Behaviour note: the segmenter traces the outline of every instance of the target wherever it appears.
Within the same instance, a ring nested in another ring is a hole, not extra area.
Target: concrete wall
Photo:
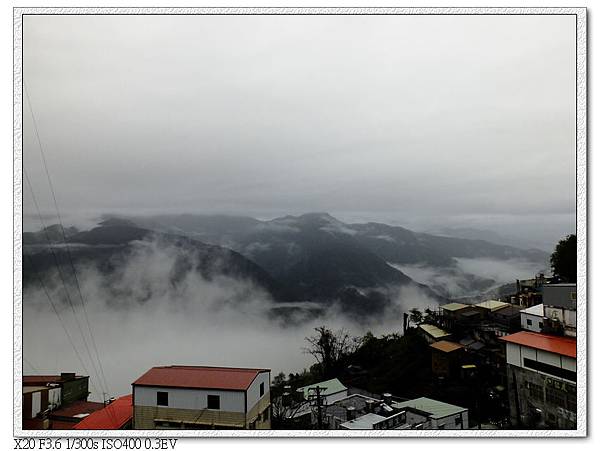
[[[543,302],[545,306],[561,307],[576,310],[576,284],[548,284],[542,286]]]
[[[508,393],[510,406],[511,420],[513,426],[521,428],[548,428],[569,429],[576,428],[576,418],[577,392],[575,384],[565,382],[556,378],[515,366],[509,365],[508,370]]]
[[[219,429],[232,428],[243,429],[245,426],[245,417],[244,413],[236,412],[230,412],[211,410],[202,410],[182,409],[163,407],[134,405],[134,429],[138,430],[151,429]]]
[[[134,386],[134,401],[136,406],[163,407],[166,406],[157,406],[157,392],[168,392],[168,408],[196,410],[207,409],[207,395],[216,395],[220,396],[220,411],[246,413],[244,391],[204,390],[156,387]]]

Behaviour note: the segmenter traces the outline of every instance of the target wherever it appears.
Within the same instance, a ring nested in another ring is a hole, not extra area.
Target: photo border
[[[15,7],[13,11],[14,67],[13,96],[13,164],[13,282],[14,304],[13,331],[13,434],[18,437],[94,437],[98,438],[117,437],[185,437],[189,438],[206,437],[462,437],[586,437],[588,424],[587,407],[587,339],[587,297],[588,293],[587,280],[587,8],[527,8],[468,7],[462,8],[392,8],[349,7],[329,8],[231,8],[203,8],[134,7],[130,8],[52,7],[29,8]],[[357,431],[331,430],[250,430],[239,431],[223,430],[55,430],[26,430],[22,429],[22,241],[22,115],[22,49],[22,15],[80,15],[366,15],[575,15],[576,24],[576,199],[577,251],[577,429],[573,430],[364,430]]]

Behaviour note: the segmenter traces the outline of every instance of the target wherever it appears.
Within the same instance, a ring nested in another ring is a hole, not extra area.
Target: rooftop
[[[80,401],[76,401],[66,406],[51,412],[51,417],[71,418],[76,420],[83,418],[91,413],[104,408],[104,404],[100,402]]]
[[[386,417],[376,414],[372,413],[368,413],[353,420],[351,420],[341,424],[340,427],[347,429],[373,429],[373,424],[386,419]]]
[[[465,304],[453,302],[454,303],[449,303],[441,306],[442,309],[448,311],[457,311],[469,307],[467,304]]]
[[[24,375],[22,381],[23,385],[29,385],[27,386],[36,385],[41,386],[50,383],[62,383],[68,380],[80,379],[84,378],[88,378],[90,376],[85,376],[77,375],[70,379],[65,379],[60,375]]]
[[[542,317],[544,316],[544,307],[543,303],[541,303],[522,310],[521,313],[522,313],[539,316]]]
[[[298,390],[302,390],[304,394],[304,398],[307,399],[310,394],[310,389],[314,389],[318,386],[322,389],[320,394],[329,395],[334,394],[348,389],[336,378],[329,380],[317,383],[302,387]]]
[[[214,367],[204,366],[185,366],[174,365],[170,366],[153,367],[135,381],[131,385],[150,386],[215,389],[232,390],[246,390],[259,373],[264,372],[269,372],[269,369],[244,368]]]
[[[430,347],[443,352],[448,353],[458,350],[463,349],[462,345],[454,342],[443,340],[441,340],[430,345]]]
[[[420,410],[429,413],[433,419],[437,419],[442,418],[459,413],[468,409],[428,398],[423,397],[412,400],[391,404],[395,409],[412,408]]]
[[[486,309],[491,311],[492,312],[508,307],[510,304],[505,302],[494,300],[489,300],[476,304],[474,304],[478,307]]]
[[[442,338],[447,337],[451,335],[450,333],[433,325],[427,324],[422,324],[418,326],[421,329],[425,332],[431,336],[435,338]]]
[[[74,426],[73,429],[82,430],[115,430],[119,429],[132,419],[133,414],[132,399],[132,395],[126,395],[117,399],[105,407],[90,414]]]
[[[544,334],[526,331],[522,331],[517,333],[499,338],[502,340],[512,343],[524,346],[570,357],[576,358],[576,340],[572,338]]]

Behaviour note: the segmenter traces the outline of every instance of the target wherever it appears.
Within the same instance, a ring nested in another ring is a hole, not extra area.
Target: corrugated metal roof
[[[455,311],[463,309],[467,307],[469,305],[460,303],[456,303],[452,302],[454,303],[449,303],[441,306],[442,309],[448,311]]]
[[[132,419],[133,414],[132,395],[127,395],[118,398],[103,409],[93,412],[73,427],[73,429],[82,430],[115,430],[119,429]]]
[[[503,337],[500,337],[500,339],[508,342],[541,350],[574,358],[576,358],[576,340],[572,338],[550,335],[526,331],[522,331],[517,333]]]
[[[463,349],[463,346],[457,343],[449,341],[443,340],[430,344],[430,348],[431,347],[440,351],[448,353],[451,352],[461,349]]]
[[[476,306],[486,309],[490,310],[492,312],[508,307],[510,304],[505,302],[494,300],[489,300],[476,304]]]
[[[425,332],[435,338],[441,338],[446,337],[451,335],[451,334],[444,330],[439,328],[436,326],[428,324],[422,324],[418,326]]]
[[[244,368],[210,367],[206,366],[174,366],[153,367],[134,382],[133,385],[156,386],[191,388],[199,388],[233,390],[246,390],[257,375],[262,372],[269,372],[269,369]]]
[[[459,413],[466,410],[466,408],[423,397],[399,403],[391,404],[396,409],[400,409],[410,407],[429,413],[434,419],[442,418]]]
[[[325,396],[337,393],[348,389],[336,378],[329,380],[313,384],[300,388],[304,394],[304,398],[307,399],[310,394],[310,389],[314,389],[318,386],[322,389],[321,392]]]

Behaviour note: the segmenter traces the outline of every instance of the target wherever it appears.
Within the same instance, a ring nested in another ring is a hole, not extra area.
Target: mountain
[[[168,272],[168,283],[175,286],[191,271],[198,273],[205,279],[211,280],[220,275],[249,282],[267,292],[277,302],[294,302],[294,296],[259,266],[236,252],[219,246],[207,244],[182,236],[164,234],[133,226],[123,221],[118,221],[107,221],[102,225],[91,230],[72,234],[67,240],[71,259],[79,272],[90,266],[96,269],[109,281],[118,278],[139,250],[147,250],[147,257],[152,257],[153,245],[158,245],[161,252],[167,253],[172,258],[164,262],[173,266],[161,269]],[[23,276],[24,287],[33,283],[37,272],[50,283],[56,283],[57,278],[51,275],[56,266],[56,258],[67,281],[74,282],[66,244],[54,244],[51,249],[46,242],[42,244],[30,240],[24,245]],[[153,269],[143,266],[152,264],[143,260],[137,262],[140,272]],[[144,301],[144,296],[137,300]]]
[[[302,300],[316,301],[340,296],[350,300],[349,290],[410,284],[412,277],[406,266],[416,266],[418,270],[432,267],[435,273],[434,280],[416,280],[430,286],[443,298],[453,295],[463,295],[491,288],[504,282],[501,277],[495,279],[487,275],[470,274],[461,268],[457,259],[489,259],[510,262],[516,259],[531,262],[543,269],[550,255],[542,251],[508,246],[479,239],[456,238],[425,233],[418,233],[402,227],[373,222],[362,224],[347,224],[324,212],[293,216],[289,215],[265,221],[241,216],[213,215],[168,215],[124,218],[137,224],[154,230],[185,235],[235,250],[262,267],[272,276],[286,286],[292,287]],[[446,283],[451,277],[450,287]]]

